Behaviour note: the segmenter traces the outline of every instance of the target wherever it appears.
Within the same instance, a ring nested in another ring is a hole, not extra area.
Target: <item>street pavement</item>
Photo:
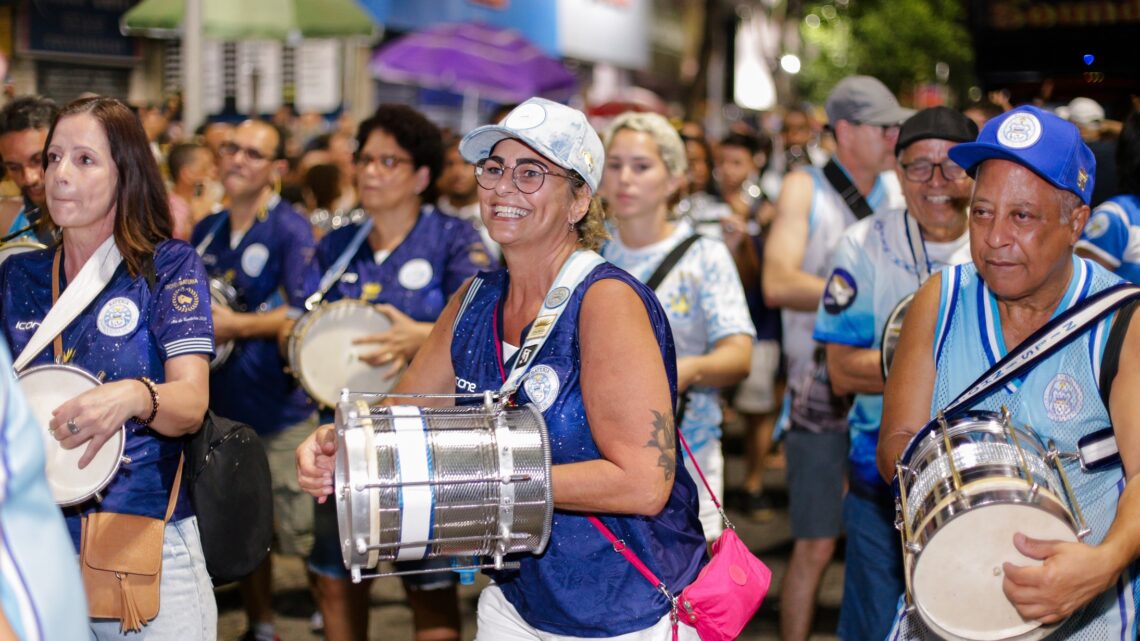
[[[790,536],[782,469],[768,470],[765,483],[777,506],[770,518],[759,523],[730,508],[728,513],[742,539],[773,571],[772,586],[762,606],[740,637],[740,641],[775,641],[778,637],[778,605],[780,584],[790,556],[792,541]],[[323,637],[310,631],[309,623],[314,607],[307,585],[303,564],[299,559],[275,556],[274,575],[274,604],[277,615],[277,629],[282,641],[317,641]],[[411,614],[405,602],[401,586],[397,578],[385,578],[374,581],[370,625],[370,639],[378,641],[411,641],[413,636]],[[842,558],[834,560],[823,578],[812,641],[834,641],[842,590]],[[246,624],[240,598],[234,585],[217,589],[219,616],[219,641],[238,641],[245,632]],[[725,437],[726,483],[729,487],[737,486],[744,475],[743,447],[738,428],[730,424]],[[475,638],[475,608],[479,591],[486,581],[481,576],[476,585],[460,588],[461,610],[464,618],[463,639],[468,640]]]

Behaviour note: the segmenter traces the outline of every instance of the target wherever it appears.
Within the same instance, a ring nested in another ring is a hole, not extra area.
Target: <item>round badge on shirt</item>
[[[260,276],[268,261],[269,255],[269,250],[265,245],[258,243],[253,243],[242,254],[241,262],[242,270],[249,276],[253,278]]]
[[[536,365],[526,374],[523,386],[527,396],[541,413],[549,408],[557,397],[560,389],[560,380],[554,369],[547,365]]]
[[[416,290],[421,289],[429,284],[433,275],[433,270],[431,265],[426,259],[418,258],[409,261],[400,268],[398,275],[398,281],[403,288],[410,290]]]
[[[100,332],[106,336],[113,337],[119,337],[132,333],[138,325],[140,315],[138,307],[131,299],[124,297],[116,297],[105,303],[98,313],[97,326]]]

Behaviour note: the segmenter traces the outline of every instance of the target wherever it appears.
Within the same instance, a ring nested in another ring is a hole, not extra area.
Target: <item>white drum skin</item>
[[[340,397],[341,390],[346,388],[354,392],[382,393],[390,390],[397,380],[395,376],[388,378],[391,366],[374,367],[359,359],[360,355],[376,350],[373,344],[353,345],[352,340],[384,332],[391,327],[391,320],[371,304],[355,300],[342,300],[317,307],[298,319],[289,337],[287,351],[289,367],[308,394],[324,407],[335,407]]]
[[[78,462],[89,446],[85,444],[71,450],[65,450],[49,432],[47,427],[55,409],[67,401],[101,384],[97,379],[83,369],[70,365],[50,364],[28,368],[19,374],[18,379],[33,415],[41,426],[45,453],[46,473],[49,486],[57,505],[66,506],[79,504],[95,496],[108,485],[120,466],[125,444],[124,430],[120,429],[103,445],[85,469],[79,469]]]

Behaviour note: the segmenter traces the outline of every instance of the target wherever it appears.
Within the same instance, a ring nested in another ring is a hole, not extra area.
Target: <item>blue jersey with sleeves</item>
[[[507,598],[528,624],[547,632],[578,637],[612,637],[650,627],[669,611],[667,600],[619,555],[583,513],[555,510],[549,544],[543,554],[520,556],[521,569],[490,573]],[[553,465],[603,458],[590,432],[581,390],[578,317],[586,289],[601,279],[615,279],[630,285],[643,300],[664,361],[671,390],[675,392],[675,357],[668,321],[653,292],[627,273],[605,262],[594,269],[574,291],[567,306],[525,375],[516,398],[518,404],[532,403],[542,412],[549,431]],[[705,543],[697,513],[697,489],[682,464],[678,447],[675,482],[664,510],[655,517],[596,515],[635,552],[676,595],[693,580],[705,562]],[[500,303],[507,293],[508,273],[504,270],[481,274],[479,286],[456,324],[452,339],[451,354],[459,392],[498,390],[504,381],[498,323]]]
[[[308,294],[306,277],[312,258],[315,244],[309,223],[284,200],[275,197],[264,212],[260,213],[235,247],[231,246],[231,223],[228,211],[214,214],[199,222],[192,235],[192,243],[197,246],[217,227],[216,233],[203,252],[202,259],[211,278],[222,279],[234,286],[238,294],[238,312],[266,311],[284,303],[301,309]],[[210,407],[218,414],[251,425],[259,434],[269,435],[302,421],[314,412],[314,405],[285,369],[285,363],[274,338],[250,338],[236,341],[233,352],[224,364],[210,373]]]
[[[678,357],[703,355],[711,351],[718,341],[733,335],[755,335],[738,272],[727,246],[720,240],[702,238],[688,249],[656,289],[656,294],[668,318]],[[629,272],[643,282],[647,281],[674,248],[694,233],[688,222],[681,222],[667,238],[651,245],[634,249],[623,244],[617,231],[613,231],[613,239],[603,246],[601,254],[613,264]],[[688,390],[684,416],[681,423],[682,432],[694,452],[708,446],[719,447],[722,416],[718,389],[709,387],[695,386]]]
[[[968,235],[946,243],[932,243],[913,238],[908,227],[909,212],[899,209],[881,211],[847,228],[835,250],[826,289],[817,310],[813,339],[819,342],[879,350],[884,328],[889,316],[901,299],[917,290],[920,278],[948,265],[970,261]],[[883,400],[882,394],[856,394],[848,418],[851,438],[849,476],[869,489],[887,489],[878,471],[876,455]],[[927,264],[920,270],[917,260],[924,260]]]
[[[1091,214],[1076,248],[1087,251],[1113,268],[1116,274],[1133,283],[1140,283],[1140,196],[1132,194],[1114,196],[1095,208]]]
[[[213,332],[208,283],[202,264],[194,249],[179,239],[160,242],[153,257],[156,279],[153,288],[144,276],[130,277],[123,262],[105,288],[61,334],[66,361],[110,381],[146,376],[158,383],[165,382],[164,361],[181,355],[213,353]],[[125,455],[131,462],[123,464],[104,491],[102,503],[90,502],[65,510],[74,543],[78,546],[81,514],[95,510],[163,518],[185,438],[169,438],[131,420],[126,423]],[[0,323],[13,354],[21,352],[52,305],[51,282],[53,250],[40,250],[14,256],[0,265]],[[172,521],[193,515],[183,486]],[[53,349],[48,346],[27,367],[53,363]],[[66,286],[61,268],[61,291]]]
[[[70,540],[61,512],[54,502],[44,475],[45,458],[41,430],[11,373],[12,363],[6,346],[0,342],[0,433],[0,608],[18,638],[25,641],[64,641],[87,638],[89,634],[83,586],[74,554],[68,553]]]
[[[1015,424],[1030,426],[1045,441],[1054,440],[1060,452],[1076,452],[1079,438],[1110,425],[1109,413],[1102,402],[1098,384],[1103,353],[1114,314],[1042,361],[1019,379],[994,391],[971,409],[996,411],[1008,406]],[[936,374],[930,414],[944,407],[1008,352],[995,299],[971,263],[943,270],[941,298],[934,345]],[[1140,602],[1136,564],[1131,564],[1115,582],[1067,620],[1048,638],[1075,641],[1095,641],[1135,639],[1136,609]],[[1096,472],[1083,471],[1078,461],[1062,458],[1065,470],[1091,532],[1083,541],[1095,545],[1103,540],[1116,515],[1117,506],[1126,481],[1123,468],[1119,466]],[[1054,313],[1054,317],[1093,294],[1119,282],[1119,278],[1090,261],[1073,258],[1073,274],[1065,294]],[[902,638],[922,638],[921,625],[910,619],[901,626]]]
[[[491,266],[492,262],[477,232],[471,223],[442,213],[431,206],[425,206],[412,229],[400,244],[381,262],[377,262],[374,252],[366,239],[357,250],[344,273],[323,299],[329,302],[344,299],[355,299],[373,303],[388,303],[418,322],[434,322],[442,311],[450,296],[469,278],[480,270]],[[316,266],[320,268],[310,273],[314,284],[342,254],[360,229],[360,224],[354,224],[329,232],[318,244]]]

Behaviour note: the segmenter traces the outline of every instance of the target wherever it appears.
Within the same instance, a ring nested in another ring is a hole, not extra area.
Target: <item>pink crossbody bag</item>
[[[725,530],[712,545],[710,561],[700,572],[692,583],[675,596],[661,580],[619,539],[595,516],[591,515],[589,520],[627,561],[632,565],[657,589],[664,594],[672,605],[672,628],[674,641],[678,639],[678,621],[682,622],[695,628],[701,641],[729,641],[736,639],[760,606],[771,582],[771,570],[747,548],[738,536],[685,440],[678,430],[680,440],[725,523]]]

